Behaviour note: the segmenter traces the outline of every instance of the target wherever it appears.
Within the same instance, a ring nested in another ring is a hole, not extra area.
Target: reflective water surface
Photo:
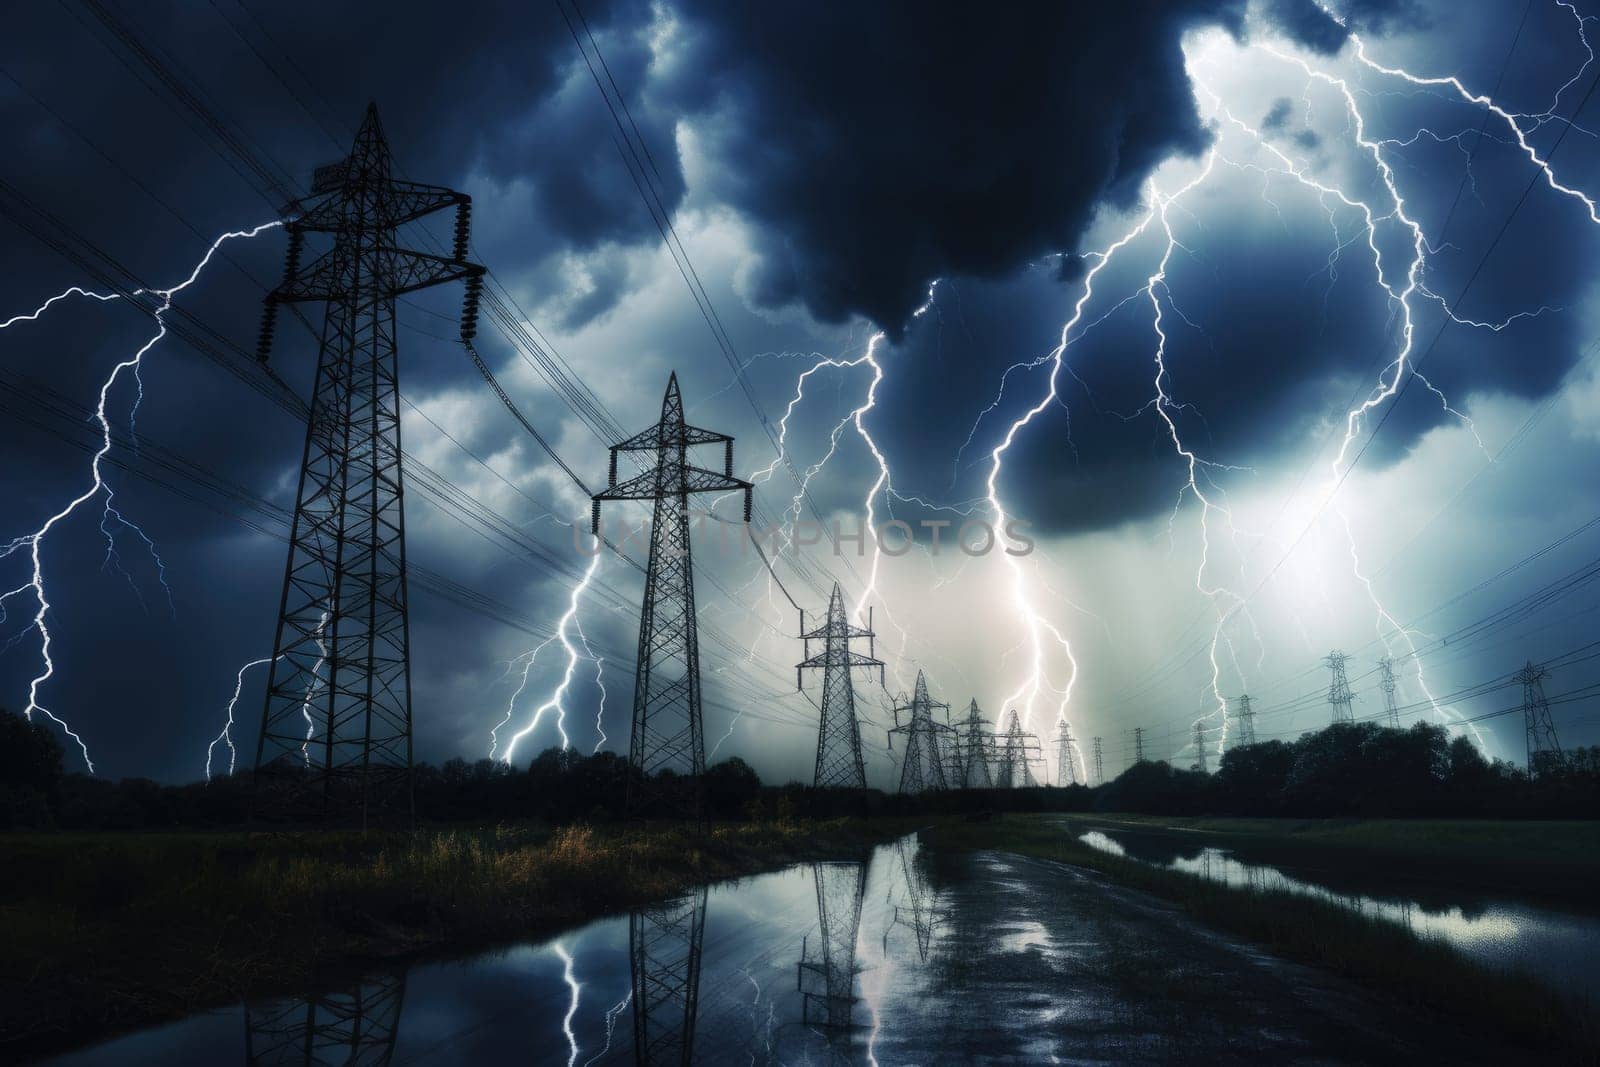
[[[1471,889],[1383,885],[1379,879],[1356,877],[1346,871],[1330,878],[1330,872],[1294,870],[1264,862],[1247,862],[1232,850],[1175,841],[1171,835],[1100,829],[1079,833],[1078,840],[1105,852],[1188,873],[1237,888],[1286,891],[1339,903],[1371,916],[1408,926],[1419,934],[1441,938],[1466,955],[1493,966],[1517,970],[1543,978],[1562,990],[1578,992],[1600,1002],[1600,916],[1573,914],[1530,903],[1475,893]],[[1365,892],[1351,888],[1366,881]]]
[[[245,1064],[734,1063],[1168,1062],[1174,1058],[1240,1063],[1313,1059],[1380,1062],[1434,1055],[1471,1063],[1491,1050],[1322,973],[1279,960],[1195,926],[1173,909],[1065,865],[999,853],[935,853],[912,836],[851,861],[817,863],[707,888],[632,914],[598,921],[554,940],[517,945],[472,958],[380,973],[311,995],[253,1002],[123,1037],[58,1059],[58,1064]],[[1496,909],[1479,913],[1398,911],[1395,917],[1504,945],[1535,931],[1540,953],[1572,961],[1595,944],[1593,926],[1573,927],[1580,946],[1561,945],[1557,919]],[[1318,890],[1285,875],[1202,852],[1163,861],[1244,885],[1266,878]],[[1123,845],[1103,835],[1093,842],[1112,850]]]

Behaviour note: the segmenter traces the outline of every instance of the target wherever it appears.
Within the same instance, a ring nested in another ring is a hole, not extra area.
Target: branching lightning
[[[506,714],[491,732],[490,758],[494,758],[498,747],[498,733],[514,716],[517,701],[528,685],[530,675],[540,652],[550,644],[559,641],[568,658],[560,680],[547,697],[535,710],[529,723],[507,741],[502,759],[508,764],[512,761],[517,744],[536,729],[547,712],[554,711],[562,750],[570,749],[571,743],[565,728],[566,710],[564,701],[573,679],[580,657],[579,649],[569,637],[569,626],[577,633],[579,643],[589,658],[599,664],[583,635],[577,616],[581,599],[598,569],[601,554],[598,543],[582,578],[571,590],[566,611],[559,621],[556,633],[513,661],[513,668],[519,662],[522,668],[520,681],[509,700]],[[604,690],[602,685],[602,712]]]
[[[228,775],[234,775],[236,767],[236,749],[231,733],[234,723],[234,712],[241,695],[244,677],[251,668],[267,664],[272,661],[272,657],[265,657],[247,662],[237,671],[235,688],[225,710],[226,722],[221,732],[208,746],[206,755],[205,776],[208,783],[212,778],[212,767],[213,753],[218,743],[226,743],[229,755]]]
[[[51,533],[85,503],[99,495],[105,498],[101,529],[107,532],[109,554],[114,556],[114,542],[105,523],[107,514],[133,530],[155,551],[147,535],[113,508],[113,494],[102,472],[102,462],[112,449],[112,430],[107,410],[111,393],[125,371],[138,380],[143,359],[167,334],[166,316],[178,294],[194,284],[223,243],[234,238],[250,238],[282,224],[276,220],[244,230],[227,232],[217,238],[185,279],[170,288],[134,290],[131,296],[152,295],[159,301],[151,311],[157,330],[127,358],[117,363],[99,388],[95,417],[101,433],[101,443],[90,462],[88,487],[72,498],[31,533],[20,536],[0,547],[0,560],[27,548],[32,571],[27,582],[0,595],[0,620],[4,617],[4,604],[13,597],[30,594],[36,610],[25,632],[35,630],[39,633],[41,669],[31,680],[24,715],[30,722],[36,710],[50,720],[77,744],[89,772],[95,772],[86,742],[68,724],[40,702],[42,688],[55,675],[56,665],[51,654],[52,634],[49,625],[51,605],[46,588],[43,551]],[[74,286],[46,301],[31,313],[15,316],[0,324],[1,329],[24,321],[35,321],[55,303],[78,295],[103,302],[118,299],[120,294],[100,294]],[[164,567],[156,555],[156,561],[166,587]]]

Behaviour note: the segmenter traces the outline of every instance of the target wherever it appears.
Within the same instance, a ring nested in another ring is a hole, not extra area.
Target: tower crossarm
[[[608,487],[593,495],[593,500],[652,500],[664,493],[690,493],[744,491],[748,498],[754,486],[751,482],[688,464],[679,465],[670,463],[653,467],[631,478]]]
[[[661,448],[682,445],[688,447],[715,444],[725,444],[733,440],[732,436],[685,424],[663,427],[658,423],[612,446],[612,452],[654,451]]]

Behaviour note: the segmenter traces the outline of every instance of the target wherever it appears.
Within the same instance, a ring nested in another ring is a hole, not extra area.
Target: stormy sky
[[[777,560],[778,587],[752,554],[697,545],[708,744],[776,779],[810,777],[817,711],[794,687],[796,600],[814,617],[834,580],[874,618],[892,692],[926,669],[938,699],[996,716],[1012,705],[1047,739],[1063,710],[1077,738],[1103,737],[1107,773],[1125,765],[1133,726],[1144,726],[1150,755],[1192,761],[1193,721],[1223,744],[1217,695],[1253,694],[1258,736],[1290,736],[1326,721],[1327,651],[1347,651],[1358,717],[1383,714],[1376,659],[1394,655],[1403,720],[1464,721],[1493,756],[1522,758],[1520,690],[1500,684],[1525,659],[1554,661],[1546,689],[1563,743],[1594,743],[1594,594],[1585,569],[1600,548],[1595,297],[1596,13],[1588,5],[1196,0],[1102,5],[484,4],[458,9],[217,2],[33,5],[15,14],[0,49],[1,323],[75,284],[94,289],[83,255],[156,288],[184,281],[217,235],[272,221],[318,165],[341,158],[368,101],[376,101],[402,173],[473,195],[476,249],[544,345],[590,394],[579,404],[535,352],[485,325],[479,345],[518,405],[586,481],[605,477],[604,420],[634,432],[653,421],[669,371],[678,371],[692,422],[737,436],[737,470],[758,480],[758,518],[951,522],[901,555],[797,545]],[[38,701],[82,736],[100,773],[178,781],[200,777],[244,663],[269,655],[304,427],[249,386],[260,300],[281,269],[284,239],[275,229],[227,243],[175,305],[215,335],[210,355],[170,336],[106,394],[115,440],[101,491],[52,526],[40,549],[53,668]],[[453,341],[458,293],[440,290],[400,304],[409,558],[431,577],[412,592],[417,755],[478,758],[526,727],[570,666],[560,642],[523,658],[555,629],[587,560],[573,545],[588,502],[491,394]],[[100,382],[152,335],[151,318],[125,303],[73,296],[0,332],[0,546],[37,530],[87,489]],[[563,701],[515,744],[518,763],[551,743],[626,748],[641,575],[607,556],[577,607],[586,640]],[[27,589],[0,621],[0,706],[20,710],[46,664]],[[964,520],[995,518],[998,504],[1038,545],[1030,556],[966,555],[949,542]],[[889,694],[863,673],[857,686],[871,781],[892,785]],[[316,362],[314,333],[286,318],[272,364],[304,396]],[[261,714],[262,669],[243,675],[232,734],[247,765]],[[31,544],[0,560],[0,593],[30,581]],[[415,227],[413,243],[446,239],[449,220]],[[637,504],[607,520],[642,522]]]

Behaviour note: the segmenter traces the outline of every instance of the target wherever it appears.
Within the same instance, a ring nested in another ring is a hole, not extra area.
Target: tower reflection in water
[[[688,1064],[692,1062],[698,1006],[704,926],[708,889],[704,887],[688,895],[630,914],[630,960],[636,1061],[641,1064]]]
[[[863,862],[814,863],[811,868],[816,891],[819,931],[814,943],[809,937],[802,940],[802,955],[797,970],[798,987],[802,998],[802,1023],[822,1030],[832,1043],[848,1045],[855,1025],[855,979],[860,970],[856,961],[856,948],[866,885],[867,865]]]
[[[406,985],[404,972],[368,976],[351,989],[321,995],[246,1004],[246,1062],[253,1067],[291,1064],[369,1067],[391,1063]]]

